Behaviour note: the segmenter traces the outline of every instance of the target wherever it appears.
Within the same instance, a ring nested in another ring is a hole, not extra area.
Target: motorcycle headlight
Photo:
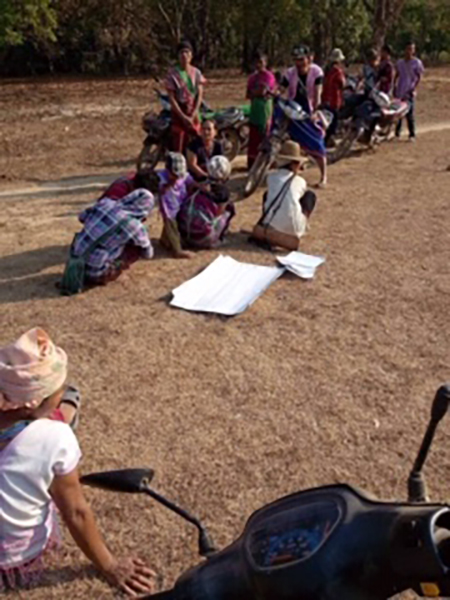
[[[281,104],[281,108],[287,117],[292,120],[304,120],[307,116],[307,114],[301,107],[298,103],[291,101],[286,101]]]

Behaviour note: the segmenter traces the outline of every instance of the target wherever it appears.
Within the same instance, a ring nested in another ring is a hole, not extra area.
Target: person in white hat
[[[315,207],[316,201],[315,193],[307,189],[307,182],[299,175],[304,163],[299,144],[292,141],[288,141],[283,144],[278,160],[281,168],[267,177],[268,190],[264,197],[262,215],[251,234],[251,240],[268,247],[277,246],[290,250],[298,250],[300,239],[306,232],[309,219]]]
[[[335,48],[330,55],[328,64],[325,70],[325,75],[322,99],[322,107],[330,111],[333,115],[333,119],[327,130],[325,141],[327,146],[332,145],[334,136],[335,136],[338,122],[337,118],[339,110],[344,106],[344,98],[343,94],[346,82],[346,78],[343,66],[345,57],[341,49]]]
[[[223,240],[232,219],[235,215],[235,209],[233,204],[230,200],[230,194],[226,184],[231,174],[231,162],[224,156],[215,156],[209,160],[206,167],[208,174],[208,186],[195,192],[182,206],[178,214],[177,222],[183,246],[200,249],[207,249],[217,247]]]

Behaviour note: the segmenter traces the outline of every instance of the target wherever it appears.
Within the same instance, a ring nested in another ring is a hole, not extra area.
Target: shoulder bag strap
[[[286,181],[283,185],[279,192],[273,200],[268,207],[263,213],[257,224],[263,226],[264,226],[264,220],[270,212],[275,206],[278,201],[281,207],[281,203],[289,188],[291,183],[295,176],[294,172]],[[265,226],[267,226],[270,224],[266,224]]]

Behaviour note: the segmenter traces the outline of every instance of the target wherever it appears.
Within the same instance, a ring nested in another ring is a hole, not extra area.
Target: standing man
[[[288,89],[288,98],[298,103],[304,110],[310,114],[314,113],[318,109],[321,104],[324,78],[323,70],[316,64],[312,60],[311,52],[307,46],[302,45],[293,49],[292,54],[295,64],[294,66],[288,69],[281,83],[281,86]]]
[[[287,70],[279,86],[287,91],[289,100],[295,101],[309,115],[311,119],[300,121],[294,121],[290,124],[289,133],[290,137],[299,144],[306,153],[314,158],[318,165],[321,174],[321,178],[318,187],[325,187],[327,183],[327,153],[325,145],[325,134],[317,119],[317,112],[321,104],[324,78],[323,70],[313,62],[310,50],[307,46],[302,45],[293,49],[292,55],[295,65]]]
[[[418,86],[424,72],[424,67],[422,61],[415,56],[416,52],[416,46],[414,42],[409,42],[405,49],[405,54],[404,58],[399,60],[396,65],[395,86],[395,96],[400,99],[408,102],[410,107],[409,111],[406,117],[409,133],[409,141],[414,142],[416,137],[415,118],[415,99]],[[402,121],[399,121],[396,131],[396,138],[400,137],[402,126]]]
[[[178,65],[170,70],[166,79],[166,89],[170,98],[172,117],[172,148],[174,152],[182,153],[186,149],[188,142],[199,134],[200,128],[199,109],[203,99],[203,86],[205,81],[201,72],[191,64],[193,56],[193,48],[188,40],[180,43],[177,49],[178,59]]]

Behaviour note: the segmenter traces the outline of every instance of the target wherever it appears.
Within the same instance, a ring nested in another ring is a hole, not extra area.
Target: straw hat
[[[289,141],[284,142],[279,155],[278,154],[277,160],[283,163],[290,162],[296,162],[301,163],[305,162],[305,160],[301,153],[301,149],[299,144],[293,141],[289,140]]]

